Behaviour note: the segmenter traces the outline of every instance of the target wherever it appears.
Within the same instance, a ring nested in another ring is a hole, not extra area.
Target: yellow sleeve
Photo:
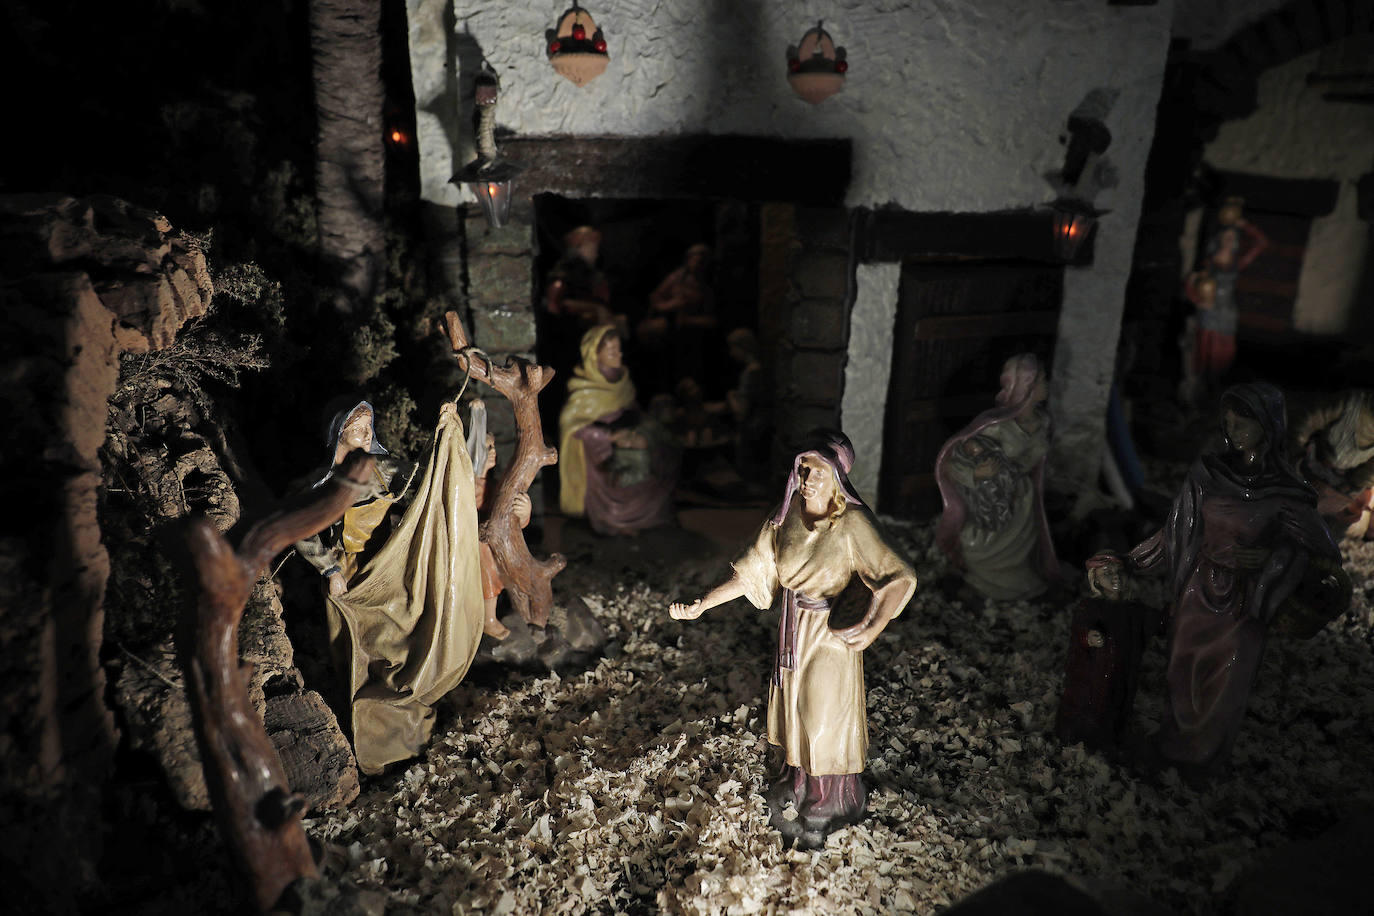
[[[732,565],[736,576],[744,586],[746,598],[758,609],[766,609],[771,606],[778,587],[778,579],[776,549],[776,530],[769,520],[765,520],[754,542]]]
[[[917,585],[917,578],[913,568],[888,541],[869,511],[859,507],[851,507],[846,513],[852,567],[867,587],[874,592],[890,587],[903,593],[892,612],[892,618],[900,614],[914,593]],[[893,583],[903,583],[899,587]]]

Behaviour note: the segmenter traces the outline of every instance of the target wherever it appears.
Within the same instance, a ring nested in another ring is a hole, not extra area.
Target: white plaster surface
[[[1101,0],[833,0],[605,0],[586,5],[607,36],[610,60],[606,73],[581,89],[555,74],[544,53],[544,35],[566,3],[511,3],[507,0],[455,0],[454,31],[475,41],[503,81],[498,123],[518,135],[636,136],[701,132],[796,137],[848,137],[854,139],[854,174],[848,201],[850,206],[892,203],[917,211],[983,211],[1040,204],[1053,196],[1042,175],[1062,164],[1061,134],[1069,113],[1092,87],[1120,87],[1161,70],[1173,5],[1110,6]],[[450,147],[457,102],[445,100],[445,65],[454,43],[446,29],[444,0],[408,0],[414,87],[419,111],[422,195],[438,203],[457,200],[448,182],[456,157]],[[850,68],[844,92],[814,107],[794,96],[786,82],[785,52],[818,18],[848,52]]]
[[[407,0],[420,135],[422,197],[435,203],[456,204],[459,192],[447,183],[455,162],[472,156],[450,146],[471,128],[454,128],[444,68],[456,32],[477,44],[503,80],[498,124],[518,135],[635,136],[694,133],[766,135],[787,138],[846,137],[853,140],[853,169],[848,206],[896,205],[917,212],[978,212],[1043,205],[1055,196],[1044,175],[1063,166],[1062,136],[1070,112],[1095,88],[1119,93],[1106,122],[1114,137],[1107,156],[1121,180],[1095,201],[1114,212],[1101,222],[1094,268],[1075,271],[1066,285],[1060,356],[1054,368],[1061,465],[1078,480],[1095,479],[1102,442],[1102,418],[1139,209],[1145,159],[1150,144],[1174,11],[1171,0],[1148,6],[1112,6],[1101,0],[715,0],[592,0],[586,6],[607,35],[610,59],[606,73],[581,90],[555,73],[544,54],[544,32],[564,9],[562,1],[520,5],[504,0],[464,0],[448,13],[440,0]],[[844,92],[814,107],[795,97],[786,82],[785,53],[819,18],[848,54],[850,69]],[[444,16],[453,16],[453,33],[444,27]]]
[[[852,313],[841,413],[841,425],[855,447],[855,465],[849,477],[860,496],[874,508],[879,508],[878,487],[882,460],[885,403],[889,386],[901,267],[899,263],[859,264],[856,279],[857,291]]]
[[[1374,106],[1323,101],[1320,95],[1330,87],[1307,85],[1306,77],[1318,67],[1319,50],[1262,73],[1258,85],[1258,110],[1249,117],[1223,124],[1216,139],[1204,149],[1205,161],[1218,168],[1285,178],[1337,179],[1342,183],[1334,213],[1313,221],[1294,308],[1294,325],[1300,332],[1341,334],[1348,325],[1369,242],[1369,226],[1356,215],[1356,180],[1374,167]]]

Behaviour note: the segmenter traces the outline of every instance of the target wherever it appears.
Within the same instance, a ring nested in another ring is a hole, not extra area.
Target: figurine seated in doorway
[[[936,477],[945,508],[936,529],[936,542],[967,583],[983,595],[996,600],[1013,600],[1037,597],[1061,577],[1044,507],[1044,470],[1050,439],[1051,418],[1046,406],[1049,385],[1034,354],[1018,354],[1005,362],[995,407],[979,415],[944,445],[936,459]]]
[[[700,377],[705,367],[704,354],[709,336],[717,326],[713,291],[707,274],[711,248],[704,244],[694,244],[687,249],[683,263],[668,274],[650,295],[648,313],[636,329],[638,342],[649,352],[661,355],[670,379],[676,381],[686,377]]]
[[[673,522],[673,497],[678,471],[678,457],[669,433],[638,409],[635,388],[624,365],[621,340],[614,325],[603,325],[587,331],[582,340],[582,362],[568,383],[569,396],[560,414],[560,505],[565,515],[586,516],[592,528],[600,534],[632,534]]]

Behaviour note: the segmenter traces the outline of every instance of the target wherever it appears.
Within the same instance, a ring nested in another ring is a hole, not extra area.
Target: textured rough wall
[[[421,159],[422,197],[434,205],[455,206],[467,192],[447,183],[455,167],[471,158],[469,113],[460,109],[462,79],[485,57],[503,79],[498,124],[520,135],[645,135],[713,132],[785,137],[849,137],[854,142],[853,176],[846,202],[850,206],[896,205],[913,211],[987,211],[1042,205],[1056,196],[1045,176],[1063,166],[1061,139],[1069,114],[1095,89],[1115,99],[1105,119],[1114,139],[1107,155],[1118,179],[1095,202],[1114,212],[1101,222],[1095,267],[1071,271],[1066,286],[1061,356],[1054,368],[1059,437],[1057,477],[1075,484],[1094,478],[1102,445],[1103,418],[1124,294],[1173,13],[1169,0],[1150,6],[1116,6],[1093,0],[936,0],[920,4],[868,0],[664,3],[647,0],[607,0],[589,9],[606,34],[611,58],[606,73],[581,90],[554,73],[544,54],[544,35],[562,8],[484,0],[447,5],[443,0],[407,0]],[[817,107],[795,98],[785,79],[784,50],[821,18],[849,55],[850,69],[845,91]]]
[[[901,267],[899,263],[859,265],[856,272],[856,297],[850,318],[849,358],[846,366],[842,411],[842,424],[855,447],[855,465],[849,477],[860,495],[872,505],[882,508],[878,495],[882,455],[886,397],[890,380],[893,351],[892,341],[895,325]]]
[[[1299,331],[1336,335],[1346,330],[1355,306],[1354,299],[1369,245],[1369,225],[1356,215],[1356,180],[1374,167],[1374,109],[1367,105],[1323,101],[1320,96],[1331,87],[1307,85],[1306,77],[1317,69],[1319,50],[1261,74],[1258,87],[1259,108],[1251,117],[1223,124],[1216,139],[1205,148],[1205,162],[1220,169],[1295,179],[1337,179],[1341,184],[1334,212],[1313,220],[1292,320]]]
[[[1123,85],[1162,67],[1172,6],[1120,7],[1093,0],[940,0],[919,4],[865,0],[665,3],[648,0],[606,0],[588,7],[608,37],[610,60],[606,73],[581,90],[554,73],[544,54],[544,32],[563,8],[555,4],[511,4],[501,0],[456,1],[451,11],[443,0],[407,0],[424,199],[457,204],[460,191],[447,183],[456,165],[470,157],[470,122],[458,123],[460,73],[449,69],[453,60],[474,66],[483,54],[503,80],[498,123],[520,135],[646,135],[700,132],[802,137],[851,137],[855,144],[854,178],[848,201],[851,206],[891,203],[917,211],[978,211],[1039,204],[1053,196],[1042,175],[1063,162],[1059,137],[1069,113],[1091,87]],[[817,107],[795,98],[785,79],[784,51],[820,18],[848,53],[851,66],[844,91]]]

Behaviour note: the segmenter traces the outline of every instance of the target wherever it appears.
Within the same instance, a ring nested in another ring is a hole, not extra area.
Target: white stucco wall
[[[849,477],[859,494],[874,507],[882,508],[878,496],[883,450],[885,403],[890,381],[896,313],[901,267],[899,263],[858,265],[856,298],[851,315],[851,327],[840,421],[855,448],[855,463]]]
[[[1306,77],[1316,69],[1319,50],[1262,73],[1258,83],[1258,110],[1249,117],[1223,124],[1216,139],[1204,149],[1205,162],[1220,169],[1295,179],[1334,179],[1341,182],[1335,212],[1313,221],[1294,308],[1295,329],[1316,334],[1339,334],[1346,330],[1355,305],[1354,300],[1369,245],[1369,225],[1356,215],[1356,180],[1374,167],[1374,106],[1323,101],[1320,96],[1331,87],[1307,86]],[[1196,242],[1196,218],[1190,222],[1194,236],[1184,242]]]
[[[914,211],[988,211],[1043,205],[1056,196],[1044,176],[1063,165],[1061,138],[1069,115],[1090,91],[1101,88],[1118,94],[1106,121],[1114,139],[1107,155],[1120,180],[1095,201],[1112,212],[1100,225],[1095,266],[1071,271],[1066,285],[1060,356],[1054,369],[1060,439],[1058,466],[1070,481],[1095,477],[1102,440],[1102,418],[1141,199],[1144,164],[1151,140],[1173,14],[1170,0],[1150,6],[1113,6],[1101,0],[756,0],[592,0],[586,7],[606,33],[611,60],[606,73],[581,90],[555,73],[544,55],[544,34],[564,8],[564,3],[517,4],[504,0],[458,0],[451,12],[442,0],[407,0],[421,161],[422,197],[437,204],[456,205],[462,192],[447,182],[456,165],[471,157],[466,125],[454,128],[452,80],[444,74],[456,33],[474,40],[503,80],[498,124],[520,135],[754,134],[788,138],[847,137],[853,140],[853,171],[848,206],[896,205]],[[785,80],[785,49],[821,18],[837,42],[847,48],[850,70],[844,92],[814,108],[794,96]]]

